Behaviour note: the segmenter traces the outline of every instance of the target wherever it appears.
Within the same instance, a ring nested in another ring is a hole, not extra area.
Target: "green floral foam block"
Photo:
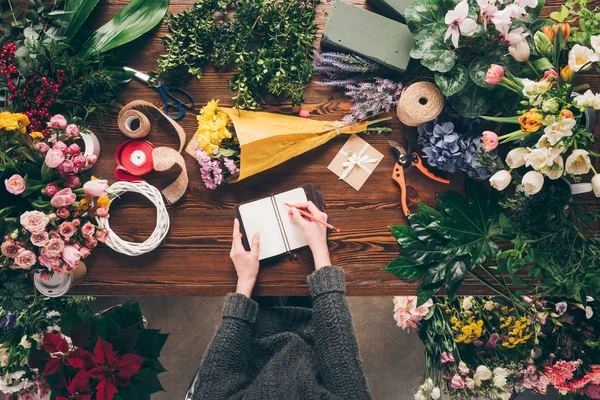
[[[404,14],[407,7],[411,2],[411,0],[368,0],[369,3],[376,7],[376,8],[382,15],[400,22],[405,23],[405,19]]]

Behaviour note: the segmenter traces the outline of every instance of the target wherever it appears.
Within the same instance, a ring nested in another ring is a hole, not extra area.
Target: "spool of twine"
[[[140,139],[145,137],[151,132],[152,125],[148,117],[140,111],[135,109],[129,109],[123,108],[119,114],[118,119],[118,124],[119,128],[124,135],[132,139]]]
[[[408,126],[418,126],[434,119],[439,116],[443,110],[444,104],[444,98],[438,87],[434,84],[429,82],[417,82],[407,87],[403,92],[397,106],[397,114],[401,122]]]

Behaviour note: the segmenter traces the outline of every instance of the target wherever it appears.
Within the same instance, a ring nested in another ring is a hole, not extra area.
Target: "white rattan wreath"
[[[143,181],[133,182],[119,181],[110,186],[108,192],[118,196],[128,192],[140,193],[147,198],[156,206],[157,212],[156,217],[157,221],[155,229],[149,238],[145,241],[141,243],[129,242],[122,239],[110,228],[109,222],[109,218],[96,218],[98,225],[107,230],[109,234],[105,243],[109,247],[115,251],[130,256],[138,256],[150,252],[160,245],[168,233],[170,226],[170,219],[161,192],[155,187]],[[115,200],[119,197],[114,197],[111,201],[111,205]]]

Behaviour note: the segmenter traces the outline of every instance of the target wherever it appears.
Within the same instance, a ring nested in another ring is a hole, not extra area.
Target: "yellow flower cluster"
[[[110,199],[106,196],[100,196],[96,202],[96,206],[100,208],[109,208],[111,203],[110,204]]]
[[[43,139],[44,137],[44,136],[41,132],[37,131],[33,131],[35,132],[32,132],[28,135],[34,140],[39,139]]]
[[[535,132],[539,130],[542,126],[542,122],[543,116],[534,107],[518,118],[518,120],[521,126],[521,130],[524,132]]]
[[[469,317],[466,323],[454,316],[449,320],[452,324],[452,330],[455,335],[455,342],[460,343],[470,344],[477,340],[485,333],[485,329],[483,327],[483,320],[477,320],[476,322],[473,316]]]
[[[500,329],[505,329],[507,339],[503,341],[502,346],[509,348],[515,348],[517,345],[525,343],[531,338],[533,334],[531,330],[530,321],[526,317],[516,318],[510,316],[507,318],[503,317],[499,318],[501,322]]]
[[[228,128],[232,124],[227,114],[218,108],[218,100],[211,100],[206,106],[201,109],[200,113],[197,117],[198,124],[197,137],[197,142],[200,150],[204,151],[209,155],[213,154],[219,147],[223,140],[232,138],[232,134]]]
[[[25,115],[21,113],[13,113],[5,111],[0,113],[0,129],[8,131],[15,131],[20,130],[21,133],[25,133],[27,127],[30,123],[29,118]]]

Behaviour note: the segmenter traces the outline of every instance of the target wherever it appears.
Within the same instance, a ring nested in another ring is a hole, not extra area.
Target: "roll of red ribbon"
[[[131,181],[135,181],[144,180],[140,178],[154,170],[153,152],[154,146],[150,142],[143,140],[129,140],[124,142],[117,148],[116,155],[116,160],[117,166],[115,170],[115,177],[120,180]]]

